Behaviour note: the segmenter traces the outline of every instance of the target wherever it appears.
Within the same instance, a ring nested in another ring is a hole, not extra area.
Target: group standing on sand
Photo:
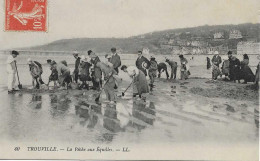
[[[112,103],[115,102],[116,96],[115,89],[117,91],[119,79],[118,75],[120,65],[122,71],[126,72],[132,79],[133,85],[133,96],[143,99],[145,98],[141,94],[148,93],[155,87],[154,81],[157,76],[157,70],[159,78],[162,72],[166,72],[167,79],[169,79],[169,75],[167,69],[167,65],[163,62],[158,64],[155,57],[151,56],[150,60],[143,56],[142,51],[138,51],[138,57],[136,61],[136,66],[129,66],[121,65],[121,59],[116,50],[116,48],[111,48],[111,54],[107,54],[103,63],[99,57],[90,49],[87,56],[84,55],[80,56],[78,52],[74,52],[73,56],[75,59],[75,68],[72,75],[66,61],[57,62],[48,58],[47,62],[51,71],[47,84],[44,83],[41,76],[43,72],[42,65],[37,61],[28,58],[29,71],[32,77],[32,88],[38,89],[45,87],[48,89],[51,82],[54,84],[54,88],[65,89],[71,88],[76,89],[88,89],[99,90],[104,89],[108,100]],[[8,83],[8,93],[12,93],[16,90],[14,86],[16,78],[15,76],[16,70],[16,58],[19,53],[13,50],[7,61]],[[181,69],[181,79],[187,79],[189,74],[190,74],[187,59],[185,59],[183,55],[180,55]],[[177,67],[177,62],[166,58],[165,62],[168,63],[171,68],[171,74],[170,79],[176,79]],[[149,85],[146,78],[148,75],[150,79]],[[93,84],[91,88],[89,84],[90,80]],[[104,83],[102,80],[102,75],[104,78]]]
[[[88,90],[90,89],[100,91],[104,90],[106,95],[107,101],[114,104],[116,100],[116,94],[121,78],[118,77],[119,69],[121,66],[121,70],[126,73],[132,78],[133,90],[133,97],[137,97],[137,99],[145,99],[143,94],[148,93],[155,87],[154,83],[158,71],[158,78],[161,77],[162,72],[166,72],[166,79],[176,79],[176,75],[178,66],[178,63],[166,57],[164,62],[157,63],[156,58],[152,55],[149,60],[143,55],[142,51],[138,51],[138,57],[134,66],[130,66],[122,65],[120,57],[115,48],[111,48],[111,53],[105,56],[105,61],[101,61],[99,57],[91,50],[89,50],[87,55],[79,56],[79,52],[74,52],[73,56],[75,59],[75,68],[71,75],[71,73],[66,61],[57,62],[48,58],[47,63],[50,67],[51,73],[47,84],[44,83],[41,76],[43,72],[42,65],[38,62],[34,60],[28,59],[29,70],[32,77],[32,87],[37,89],[46,87],[47,90],[52,81],[54,85],[54,88],[65,89],[84,89]],[[224,74],[226,79],[235,81],[237,80],[244,79],[244,83],[255,81],[259,81],[259,63],[258,65],[256,77],[252,72],[248,65],[249,63],[249,58],[245,53],[243,61],[240,62],[237,58],[232,55],[232,52],[228,52],[229,59],[224,61],[223,62],[218,52],[216,52],[212,59],[212,79],[216,80],[218,76]],[[16,64],[16,57],[20,54],[16,51],[12,51],[7,60],[8,86],[8,93],[12,93],[17,90],[14,86],[15,85],[17,69]],[[180,79],[185,80],[189,78],[190,73],[188,60],[183,55],[179,55],[180,61]],[[171,71],[169,76],[166,63],[170,66]],[[211,65],[208,58],[207,68],[210,68]],[[222,70],[220,72],[220,66],[222,62]],[[149,76],[150,82],[146,81]],[[92,82],[92,86],[90,86],[90,82]]]
[[[215,51],[214,55],[211,61],[212,63],[212,78],[214,81],[217,80],[218,76],[222,77],[222,75],[226,76],[224,78],[225,81],[230,81],[239,82],[240,84],[240,80],[243,80],[243,84],[247,84],[247,82],[253,82],[257,83],[259,78],[257,77],[256,76],[258,75],[258,71],[257,70],[256,75],[254,75],[252,71],[249,66],[249,58],[247,54],[244,54],[243,56],[243,60],[241,61],[232,54],[232,51],[228,51],[227,56],[228,54],[228,59],[222,62],[222,58],[220,56],[218,51]],[[207,59],[207,69],[209,69],[211,65],[208,56]],[[221,68],[220,69],[221,62],[222,64]],[[259,64],[258,67],[256,68],[259,68]]]

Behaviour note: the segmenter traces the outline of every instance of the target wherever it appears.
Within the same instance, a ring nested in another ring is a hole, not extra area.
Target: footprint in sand
[[[176,86],[171,86],[172,89],[176,89]]]
[[[218,106],[214,105],[213,106],[212,110],[215,111],[219,108]]]
[[[185,86],[179,86],[184,89],[189,89]]]
[[[180,85],[184,85],[190,83],[188,82],[182,82],[184,83],[180,83]]]
[[[240,105],[242,106],[240,107],[246,107],[244,108],[248,107],[248,105],[244,103]]]
[[[228,106],[226,108],[227,111],[235,113],[233,112],[235,112],[235,108],[234,107],[227,104],[224,105]]]

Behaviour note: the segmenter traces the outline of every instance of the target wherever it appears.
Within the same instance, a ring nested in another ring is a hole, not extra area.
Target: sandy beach
[[[76,136],[76,140],[85,142],[100,143],[102,142],[115,144],[124,142],[128,143],[137,142],[147,143],[152,141],[155,142],[211,142],[215,143],[220,142],[248,142],[257,145],[258,135],[258,91],[250,88],[251,84],[247,85],[221,81],[213,82],[206,79],[192,78],[184,81],[180,80],[168,80],[161,78],[156,80],[154,90],[146,95],[146,102],[139,100],[133,99],[131,95],[131,89],[127,92],[125,97],[120,97],[121,92],[125,89],[129,82],[124,80],[118,93],[117,105],[110,105],[105,102],[105,94],[103,93],[99,102],[94,101],[98,91],[77,90],[59,91],[33,90],[24,89],[11,96],[7,95],[2,97],[13,100],[9,108],[6,104],[0,107],[8,107],[8,109],[2,108],[1,115],[2,125],[1,136],[11,139],[27,141],[32,140],[52,140],[66,142]],[[14,133],[12,135],[6,130],[9,126],[13,126]],[[42,130],[51,130],[50,135],[42,134]],[[57,123],[60,122],[59,126],[54,128],[50,126]],[[45,128],[39,131],[43,123]],[[154,140],[152,139],[157,135],[161,136]],[[14,116],[14,110],[19,114]],[[28,131],[26,136],[21,134]],[[225,133],[219,133],[219,131],[225,131]],[[87,131],[92,133],[86,135]]]

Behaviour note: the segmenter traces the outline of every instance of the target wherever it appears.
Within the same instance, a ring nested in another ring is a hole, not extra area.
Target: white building
[[[174,44],[174,39],[170,39],[168,42],[168,44]]]
[[[255,42],[239,42],[237,45],[237,54],[240,55],[247,54],[252,55],[250,54],[255,55],[259,55],[260,53],[260,43],[258,42],[259,43]]]
[[[231,30],[229,35],[229,39],[238,39],[242,38],[242,35],[240,31],[238,30]]]
[[[214,33],[213,37],[214,35],[214,39],[223,39],[224,37],[224,33],[222,32],[216,32],[218,33]]]

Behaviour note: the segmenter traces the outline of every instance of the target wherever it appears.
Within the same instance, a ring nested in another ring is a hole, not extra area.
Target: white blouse
[[[139,69],[137,67],[133,66],[129,66],[128,68],[127,66],[127,72],[129,75],[131,77],[139,75]]]

